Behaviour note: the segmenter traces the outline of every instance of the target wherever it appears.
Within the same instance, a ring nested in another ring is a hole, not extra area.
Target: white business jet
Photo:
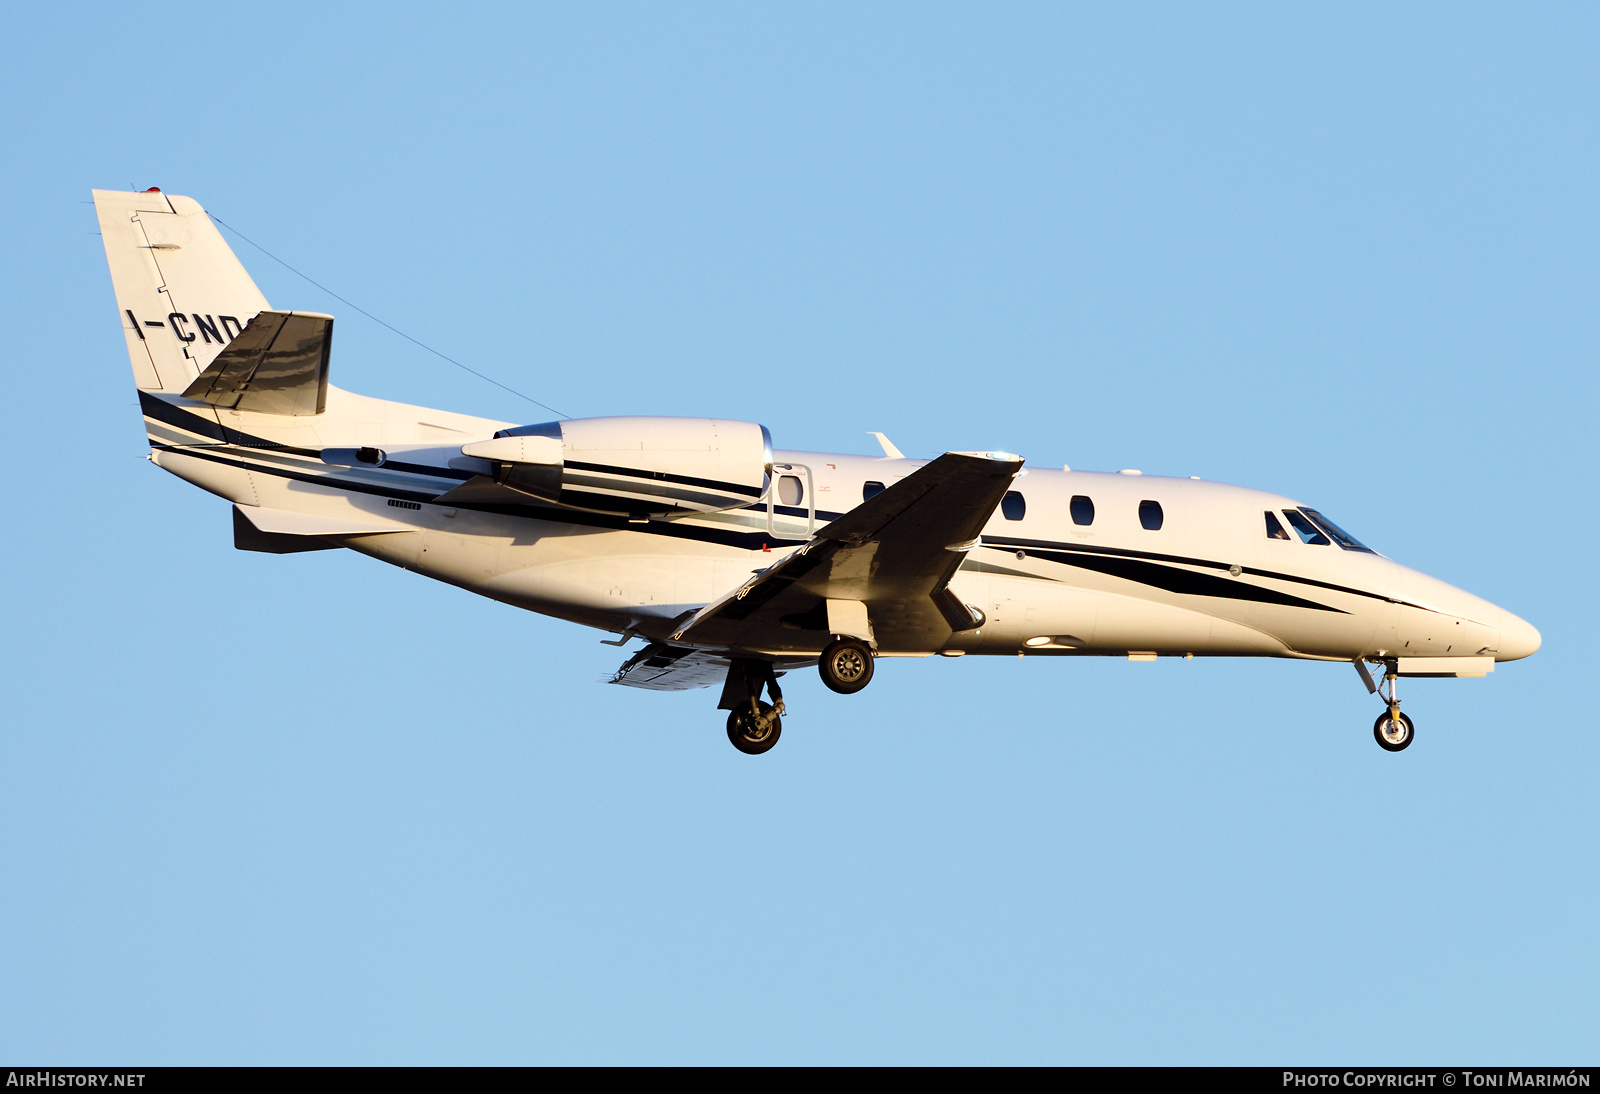
[[[1022,457],[1000,452],[950,452],[931,460],[907,459],[880,433],[881,457],[778,450],[758,423],[699,418],[605,417],[522,425],[359,396],[329,384],[332,316],[272,309],[197,201],[151,192],[93,192],[154,464],[233,503],[235,546],[271,554],[347,548],[512,605],[645,642],[615,673],[612,683],[660,691],[719,686],[730,741],[743,753],[763,754],[778,741],[784,707],[779,676],[815,664],[827,688],[849,694],[866,687],[880,658],[943,656],[1264,656],[1352,663],[1384,705],[1373,732],[1384,750],[1406,749],[1415,731],[1395,692],[1400,676],[1480,676],[1539,649],[1539,632],[1514,614],[1372,551],[1321,513],[1289,498],[1230,485],[1139,474],[1024,469]]]

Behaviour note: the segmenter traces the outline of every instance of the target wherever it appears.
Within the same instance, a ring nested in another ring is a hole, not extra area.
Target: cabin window
[[[1319,512],[1302,506],[1301,511],[1334,540],[1342,549],[1370,553],[1375,553],[1370,549],[1329,520]]]
[[[1147,530],[1160,530],[1163,524],[1164,516],[1162,508],[1159,502],[1152,500],[1142,500],[1139,505],[1139,515],[1141,526]]]
[[[1266,528],[1266,533],[1268,538],[1288,541],[1292,538],[1284,528],[1272,511],[1264,512]]]
[[[1095,509],[1092,499],[1086,496],[1076,495],[1071,498],[1070,505],[1070,511],[1073,522],[1078,525],[1084,526],[1091,525],[1094,519]]]
[[[876,481],[869,481],[864,483],[862,493],[864,502],[871,499],[880,493],[886,488],[884,483]]]
[[[1026,510],[1025,498],[1020,492],[1010,491],[1005,494],[1001,502],[1001,509],[1006,520],[1019,521],[1024,518]]]
[[[800,506],[804,499],[804,489],[800,477],[785,475],[780,477],[778,488],[778,495],[780,503],[787,506]]]
[[[1319,545],[1330,545],[1330,539],[1322,532],[1303,514],[1297,510],[1284,510],[1283,514],[1303,543]]]

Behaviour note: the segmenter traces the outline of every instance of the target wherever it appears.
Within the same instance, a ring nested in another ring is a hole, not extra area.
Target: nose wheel
[[[1394,752],[1402,751],[1410,745],[1414,736],[1414,727],[1408,716],[1397,711],[1392,712],[1386,710],[1377,720],[1374,725],[1374,736],[1379,746],[1387,751]]]

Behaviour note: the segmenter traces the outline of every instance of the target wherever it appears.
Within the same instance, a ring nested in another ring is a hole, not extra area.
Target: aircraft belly
[[[1315,601],[1321,608],[1249,601],[1233,602],[1219,608],[1219,614],[1239,624],[1273,636],[1294,653],[1346,658],[1371,650],[1385,624],[1392,635],[1396,606],[1384,600],[1333,590],[1257,578],[1266,586]]]
[[[417,570],[417,562],[420,555],[423,538],[423,532],[416,531],[408,533],[372,535],[352,537],[344,541],[343,545],[360,554],[409,570]]]
[[[491,583],[492,595],[535,599],[546,604],[600,612],[620,618],[674,618],[711,600],[714,596],[748,576],[751,569],[746,552],[730,550],[720,556],[705,554],[703,544],[662,540],[650,543],[651,553],[641,553],[638,534],[615,532],[577,536],[552,536],[527,546],[512,546],[502,552],[500,572]]]
[[[463,534],[452,529],[428,529],[423,533],[421,550],[415,564],[417,570],[429,576],[455,584],[473,587],[487,583],[499,573],[502,539],[486,535]]]
[[[1377,625],[1376,601],[1372,604],[1352,603],[1354,598],[1334,595],[1327,598],[1330,602],[1336,601],[1345,608],[1344,612],[1311,612],[1289,608],[1279,608],[1276,613],[1282,618],[1269,621],[1264,627],[1278,636],[1294,651],[1307,654],[1349,658],[1370,648]]]

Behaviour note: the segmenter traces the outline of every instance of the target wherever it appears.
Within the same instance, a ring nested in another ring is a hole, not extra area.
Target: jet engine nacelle
[[[726,510],[751,504],[763,498],[772,470],[771,436],[765,427],[755,423],[714,419],[642,416],[567,420],[502,430],[493,439],[462,446],[463,455],[491,462],[494,482],[524,494],[573,508],[634,516],[654,516]]]

